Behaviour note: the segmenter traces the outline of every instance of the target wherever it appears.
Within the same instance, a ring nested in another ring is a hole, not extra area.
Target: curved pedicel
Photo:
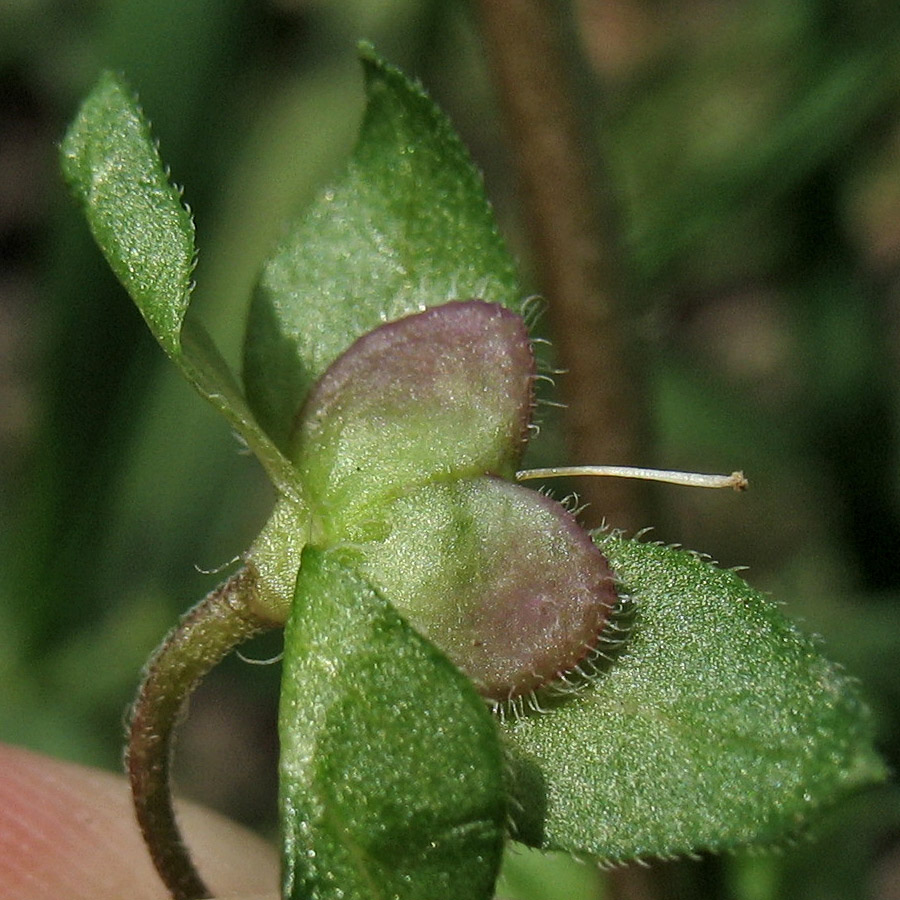
[[[213,896],[196,870],[182,839],[172,804],[170,770],[174,730],[185,702],[203,677],[235,647],[257,634],[276,625],[253,611],[254,576],[249,569],[241,569],[192,608],[169,634],[146,666],[143,680],[131,712],[126,762],[137,820],[156,869],[175,900],[194,900]]]

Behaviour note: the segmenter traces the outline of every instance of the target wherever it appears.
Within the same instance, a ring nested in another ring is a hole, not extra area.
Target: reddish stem
[[[192,608],[166,638],[149,662],[132,711],[126,761],[137,819],[153,862],[174,900],[193,900],[210,897],[211,893],[196,870],[181,836],[173,807],[170,783],[170,768],[174,733],[183,705],[203,677],[236,646],[258,633],[275,625],[253,611],[252,602],[255,595],[255,578],[249,570],[241,569]]]

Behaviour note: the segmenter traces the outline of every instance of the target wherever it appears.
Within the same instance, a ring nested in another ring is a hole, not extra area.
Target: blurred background
[[[351,148],[364,102],[354,43],[367,37],[394,63],[419,76],[452,118],[482,169],[505,234],[530,272],[515,179],[473,10],[463,1],[407,0],[2,0],[0,18],[0,738],[72,760],[118,769],[125,715],[144,661],[179,614],[219,582],[218,570],[245,549],[265,519],[274,498],[257,464],[164,359],[130,302],[108,272],[58,176],[57,145],[80,100],[103,67],[121,71],[138,92],[175,179],[195,213],[200,251],[195,306],[237,368],[246,304],[259,266],[289,217],[337,174]],[[753,489],[742,497],[672,487],[653,492],[654,537],[708,553],[727,566],[748,565],[747,578],[824,638],[828,654],[860,679],[877,715],[880,747],[894,769],[900,760],[900,6],[888,0],[580,0],[558,6],[574,83],[616,215],[621,262],[633,287],[621,328],[634,359],[633,401],[646,411],[646,444],[637,462],[707,471],[745,469]],[[815,839],[771,855],[654,864],[649,875],[605,877],[588,865],[525,851],[512,853],[501,894],[511,900],[597,900],[601,898],[900,898],[900,790],[889,784],[862,794],[826,817]],[[230,658],[198,692],[180,737],[176,771],[182,791],[274,836],[276,666],[253,666]],[[552,421],[544,426],[542,461],[560,463]],[[254,659],[277,655],[279,639],[271,635],[246,649]]]

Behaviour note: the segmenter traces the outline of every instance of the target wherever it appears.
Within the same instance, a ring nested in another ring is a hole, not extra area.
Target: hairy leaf
[[[155,338],[198,392],[223,414],[249,444],[283,493],[298,497],[297,482],[291,468],[254,419],[230,370],[204,330],[196,322],[183,330],[192,287],[191,276],[195,257],[193,223],[176,190],[170,183],[142,112],[128,89],[112,73],[105,73],[82,105],[63,142],[61,150],[64,175],[78,200],[82,203],[93,235],[109,264],[138,307]]]
[[[63,171],[72,189],[83,204],[92,233],[110,265],[139,308],[155,337],[170,356],[178,356],[181,325],[189,303],[194,255],[194,228],[190,215],[181,202],[179,193],[169,182],[141,110],[129,92],[112,73],[105,73],[83,104],[62,145]]]
[[[247,396],[260,421],[281,447],[286,449],[293,420],[312,384],[355,339],[385,322],[455,299],[479,298],[520,310],[523,297],[511,259],[497,231],[479,176],[449,122],[418,86],[365,48],[362,52],[368,103],[360,137],[344,179],[323,193],[292,230],[264,270],[250,310],[244,357],[244,378]]]
[[[609,860],[725,849],[752,842],[775,843],[806,823],[815,811],[861,785],[884,777],[884,767],[872,748],[869,716],[853,683],[765,598],[732,572],[721,570],[690,553],[606,535],[598,541],[634,601],[634,620],[622,653],[591,688],[540,713],[507,719],[504,731],[516,763],[519,838],[536,846],[586,852]]]
[[[418,635],[366,582],[345,565],[339,553],[305,549],[293,609],[285,632],[285,659],[280,716],[281,752],[281,815],[284,832],[284,896],[293,900],[436,900],[486,900],[491,897],[501,858],[507,814],[502,755],[494,721],[471,685],[434,646]]]

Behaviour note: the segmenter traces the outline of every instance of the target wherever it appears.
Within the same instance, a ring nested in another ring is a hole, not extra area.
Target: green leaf
[[[721,850],[752,842],[775,843],[806,823],[819,806],[830,804],[861,785],[884,778],[884,766],[873,749],[869,715],[850,679],[821,656],[815,644],[787,621],[770,601],[730,571],[722,571],[690,553],[606,535],[598,541],[634,602],[634,623],[623,652],[587,692],[554,705],[546,713],[508,719],[504,730],[517,770],[515,794],[523,806],[517,822],[520,839],[537,846],[585,852],[610,860],[686,853],[702,849]]]
[[[171,357],[178,356],[181,325],[189,302],[195,251],[193,222],[178,193],[168,180],[145,119],[133,97],[112,73],[105,73],[85,101],[62,143],[62,169],[74,193],[83,203],[91,231],[117,277],[135,301],[157,340]]]
[[[170,183],[145,119],[133,96],[112,73],[105,73],[82,105],[61,146],[63,172],[77,199],[82,203],[92,234],[115,274],[131,296],[158,342],[198,392],[223,414],[252,448],[282,492],[298,499],[297,479],[292,469],[255,420],[232,373],[204,330],[194,322],[183,330],[192,287],[191,276],[195,258],[193,222],[176,189]]]
[[[520,310],[524,299],[513,263],[497,231],[480,177],[449,123],[418,85],[365,49],[362,54],[369,100],[361,134],[344,179],[322,194],[294,228],[264,270],[250,310],[244,355],[244,378],[247,395],[257,417],[279,446],[286,449],[292,422],[312,384],[355,339],[385,322],[455,299],[480,298]]]
[[[487,472],[511,476],[525,445],[531,410],[534,367],[527,331],[522,319],[500,306],[476,301],[445,304],[382,326],[360,338],[328,368],[311,392],[294,439],[296,465],[309,491],[310,503],[325,533],[359,539],[379,521],[379,510],[400,493],[406,493],[432,479],[481,475]]]
[[[345,565],[339,553],[305,549],[293,609],[285,632],[285,663],[280,714],[281,754],[281,813],[284,844],[284,897],[294,900],[436,900],[486,900],[491,897],[502,854],[507,813],[503,776],[504,766],[495,723],[471,685],[434,646],[418,635],[368,584]]]

